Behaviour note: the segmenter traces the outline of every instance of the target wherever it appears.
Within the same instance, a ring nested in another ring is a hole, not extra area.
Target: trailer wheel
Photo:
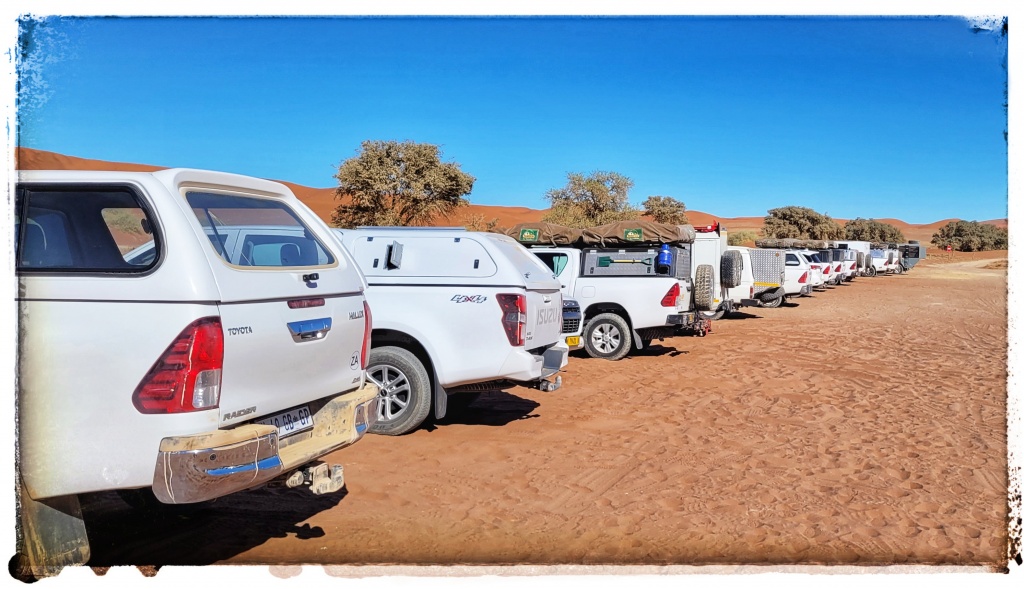
[[[903,267],[901,263],[896,263],[894,269],[894,273],[898,275],[903,273]]]
[[[873,265],[867,267],[867,276],[870,277],[874,277],[877,275],[877,271]]]
[[[714,289],[714,267],[705,263],[697,266],[695,274],[693,296],[694,304],[697,310],[705,311],[709,311],[713,310]]]
[[[727,288],[736,288],[742,281],[743,261],[741,252],[736,250],[728,250],[722,253],[721,263],[722,285]]]
[[[426,370],[418,358],[411,352],[402,348],[391,346],[383,346],[378,348],[371,349],[366,371],[368,379],[380,388],[378,410],[378,421],[368,429],[374,433],[388,435],[399,435],[407,433],[419,427],[426,419],[431,408],[432,387]]]
[[[614,313],[602,313],[590,320],[584,330],[583,337],[584,348],[590,357],[612,360],[618,360],[624,357],[632,347],[632,340],[631,331],[626,321],[620,316]]]

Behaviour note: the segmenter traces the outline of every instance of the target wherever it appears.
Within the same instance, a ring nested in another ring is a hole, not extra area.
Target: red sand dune
[[[17,167],[25,170],[40,169],[111,170],[138,171],[154,171],[166,168],[161,166],[92,160],[19,146],[16,151]],[[509,227],[521,222],[539,221],[548,210],[513,206],[500,206],[471,204],[448,218],[439,221],[438,225],[461,225],[476,221],[484,224],[497,219],[497,226]],[[340,203],[335,197],[334,188],[313,188],[279,180],[319,216],[329,222],[333,209]],[[705,225],[718,221],[731,231],[750,230],[759,231],[763,225],[763,217],[723,217],[695,210],[687,210],[687,216],[693,225]],[[906,238],[927,243],[938,229],[954,219],[946,219],[927,224],[910,224],[897,219],[882,218],[876,220],[891,224],[901,230]],[[981,222],[1007,228],[1007,218]],[[837,219],[840,224],[845,224],[847,220]]]

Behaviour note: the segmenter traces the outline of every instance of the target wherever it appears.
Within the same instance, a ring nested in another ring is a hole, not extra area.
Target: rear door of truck
[[[559,341],[561,332],[561,315],[562,303],[561,284],[552,270],[524,247],[510,238],[494,235],[492,240],[498,252],[506,258],[525,284],[526,307],[525,349],[530,350],[549,346]]]
[[[363,381],[362,358],[363,336],[368,320],[364,304],[362,275],[320,220],[291,196],[201,187],[181,189],[182,197],[195,216],[220,293],[220,309],[224,335],[224,365],[220,411],[220,426],[259,418],[277,425],[282,437],[313,427],[307,402],[360,387]]]

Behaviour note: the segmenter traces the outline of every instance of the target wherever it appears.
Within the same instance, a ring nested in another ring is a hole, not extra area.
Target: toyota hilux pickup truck
[[[560,369],[566,365],[569,350],[562,336],[564,307],[559,282],[538,259],[508,236],[495,233],[472,232],[459,228],[398,227],[365,227],[334,230],[369,281],[366,295],[375,315],[367,370],[368,378],[380,388],[377,422],[369,429],[374,434],[400,435],[417,429],[432,412],[437,420],[446,415],[449,395],[458,403],[480,392],[522,385],[550,392],[561,387]]]
[[[694,229],[689,226],[671,226],[647,222],[623,222],[583,231],[545,223],[520,224],[510,229],[509,234],[525,245],[554,273],[564,294],[578,300],[583,317],[582,342],[585,353],[594,358],[619,360],[635,349],[647,347],[652,340],[672,336],[681,328],[693,328],[707,322],[696,317],[692,295],[695,286],[690,277],[689,250],[672,246],[694,244]],[[704,303],[710,306],[713,295],[710,278],[702,289]]]
[[[151,173],[95,171],[21,171],[16,190],[15,239],[19,347],[17,391],[17,469],[20,497],[19,567],[42,577],[63,565],[86,563],[90,554],[77,496],[97,491],[118,491],[131,505],[192,504],[273,482],[322,494],[339,490],[345,483],[340,465],[322,463],[318,458],[358,441],[377,419],[378,390],[365,376],[371,332],[371,313],[364,294],[366,283],[356,264],[324,223],[280,183],[230,174],[186,169],[171,169]]]

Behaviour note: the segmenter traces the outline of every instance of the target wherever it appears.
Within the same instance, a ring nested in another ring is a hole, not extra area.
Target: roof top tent
[[[902,265],[907,272],[912,268],[922,259],[926,258],[926,247],[921,245],[918,241],[912,240],[905,244],[899,244],[898,249],[900,253]]]

